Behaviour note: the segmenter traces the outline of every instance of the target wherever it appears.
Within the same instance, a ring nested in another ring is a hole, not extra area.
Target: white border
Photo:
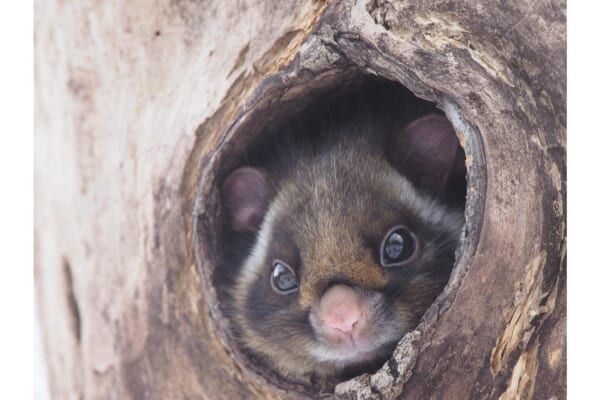
[[[0,398],[33,398],[33,330],[33,152],[33,2],[2,2],[0,29],[0,47],[2,51],[0,91],[0,113],[2,120],[2,141],[0,148],[1,191],[0,196],[0,254],[1,259],[0,290],[0,376],[2,380],[0,387]]]

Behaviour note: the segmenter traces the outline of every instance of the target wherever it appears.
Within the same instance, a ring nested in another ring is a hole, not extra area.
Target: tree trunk
[[[330,397],[333,393],[342,398],[470,399],[566,398],[565,187],[566,107],[565,5],[561,0],[537,2],[384,1],[257,0],[253,2],[172,0],[90,2],[92,1],[36,1],[35,66],[35,283],[51,392],[54,399],[206,399]],[[376,374],[360,376],[329,390],[312,388],[301,382],[286,382],[251,364],[230,340],[212,281],[217,254],[220,211],[217,187],[220,176],[271,121],[304,105],[322,91],[353,80],[361,74],[375,74],[403,84],[421,98],[435,101],[453,123],[467,154],[468,178],[467,225],[451,281],[415,330],[402,340],[393,356]]]

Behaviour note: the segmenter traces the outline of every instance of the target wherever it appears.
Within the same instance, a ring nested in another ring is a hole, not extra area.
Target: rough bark
[[[216,186],[222,174],[269,123],[304,105],[321,92],[368,72],[399,82],[421,97],[437,102],[452,121],[466,150],[469,175],[466,228],[451,281],[415,331],[404,338],[391,359],[380,371],[339,384],[334,393],[341,398],[473,399],[566,398],[565,187],[566,106],[565,5],[562,1],[532,2],[379,1],[209,1],[54,1],[36,1],[35,228],[35,279],[51,392],[55,399],[134,399],[330,397],[332,392],[308,387],[302,382],[286,382],[251,364],[230,341],[211,282],[218,256],[219,204]]]

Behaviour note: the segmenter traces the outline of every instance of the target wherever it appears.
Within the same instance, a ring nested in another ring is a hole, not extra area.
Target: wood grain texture
[[[414,333],[406,336],[388,363],[374,375],[363,375],[334,388],[339,398],[513,399],[566,397],[565,188],[566,104],[565,4],[560,1],[470,4],[447,1],[269,1],[55,1],[35,2],[35,283],[51,390],[54,399],[206,399],[330,397],[332,392],[307,388],[303,382],[286,382],[251,364],[230,341],[211,282],[218,256],[220,209],[217,188],[220,179],[265,126],[302,106],[326,89],[353,80],[360,73],[375,74],[402,83],[419,96],[436,102],[446,112],[466,149],[469,178],[466,231],[452,280]]]

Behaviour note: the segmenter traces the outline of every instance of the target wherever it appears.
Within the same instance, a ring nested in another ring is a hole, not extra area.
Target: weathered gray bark
[[[260,374],[229,341],[211,279],[216,260],[219,220],[216,186],[220,169],[226,168],[269,122],[286,114],[322,90],[353,79],[358,73],[373,73],[400,82],[420,96],[437,102],[450,118],[466,147],[469,179],[466,232],[451,282],[415,331],[401,342],[394,356],[380,371],[336,386],[339,397],[464,399],[564,398],[566,382],[565,227],[565,135],[566,113],[565,4],[560,1],[464,4],[451,1],[308,1],[203,2],[154,0],[150,1],[36,1],[35,281],[52,395],[57,399],[289,398],[307,395],[327,397],[328,393]]]

